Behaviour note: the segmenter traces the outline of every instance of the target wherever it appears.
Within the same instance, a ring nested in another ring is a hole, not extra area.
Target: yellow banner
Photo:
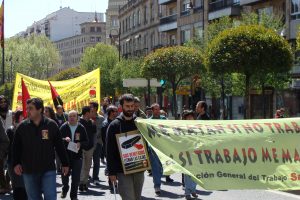
[[[50,81],[53,86],[56,90],[58,94],[61,98],[63,102],[65,111],[71,110],[76,109],[74,110],[80,111],[83,106],[89,105],[89,101],[95,101],[100,103],[100,70],[99,68],[82,76],[76,78],[63,81]],[[23,79],[29,92],[31,98],[35,97],[39,97],[43,99],[45,105],[49,105],[53,106],[53,102],[51,94],[50,86],[48,81],[40,80],[29,77],[19,73],[17,73],[16,76],[12,107],[13,110],[22,109],[22,98],[21,77]]]
[[[189,175],[201,186],[206,189],[212,190],[233,189],[266,189],[289,190],[300,190],[300,118],[287,118],[285,119],[247,120],[204,120],[152,120],[140,119],[136,120],[137,127],[153,149],[155,150],[161,161],[164,168],[165,173],[179,172]]]

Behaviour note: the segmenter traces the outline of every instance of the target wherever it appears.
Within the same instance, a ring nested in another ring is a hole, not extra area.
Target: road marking
[[[290,194],[292,193],[278,191],[272,190],[267,190],[265,191],[270,192],[285,196],[290,197],[297,199],[300,199],[300,196],[299,196],[295,194]]]

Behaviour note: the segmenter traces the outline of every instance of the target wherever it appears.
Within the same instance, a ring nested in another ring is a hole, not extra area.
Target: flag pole
[[[2,23],[1,21],[2,25],[1,27],[2,31],[1,29],[2,34],[1,38],[2,54],[2,84],[6,83],[5,82],[5,56],[4,41],[4,0],[3,0],[2,5]]]

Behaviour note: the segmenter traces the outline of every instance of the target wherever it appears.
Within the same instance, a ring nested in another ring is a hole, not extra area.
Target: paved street
[[[284,192],[274,191],[250,190],[241,190],[219,191],[206,191],[200,190],[201,188],[197,186],[199,196],[198,199],[209,200],[295,200],[300,199],[300,195],[293,194]],[[153,187],[152,178],[147,175],[145,177],[145,183],[143,191],[143,200],[158,200],[177,199],[179,200],[184,199],[184,192],[181,185],[181,174],[176,174],[171,176],[175,181],[174,183],[168,184],[165,183],[163,177],[162,194],[160,197],[156,197],[154,191]],[[107,178],[103,174],[104,168],[101,167],[100,176],[101,182],[101,186],[97,186],[91,185],[87,193],[80,193],[77,197],[81,200],[115,200],[114,195],[110,193],[108,189]],[[61,180],[59,176],[57,176],[58,188],[58,200],[63,200],[60,198],[61,188]],[[0,200],[10,200],[13,198],[9,195],[0,195]],[[120,196],[117,195],[117,199],[121,200]],[[67,196],[66,200],[69,200],[69,196]]]

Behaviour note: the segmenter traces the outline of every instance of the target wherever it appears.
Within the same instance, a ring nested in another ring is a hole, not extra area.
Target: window
[[[194,4],[195,2],[194,8],[199,8],[203,7],[203,0],[195,0]]]
[[[85,28],[82,28],[81,31],[81,33],[85,33]]]
[[[170,45],[175,45],[176,43],[176,35],[170,35]]]
[[[181,15],[185,16],[183,15],[189,15],[190,12],[189,12],[191,8],[190,5],[190,0],[183,0],[181,7]]]
[[[129,28],[129,31],[132,27],[132,21],[131,23],[132,18],[130,14],[128,22],[129,26],[128,24]]]
[[[150,8],[150,20],[154,20],[154,7],[153,3],[151,3]]]
[[[148,23],[147,22],[147,6],[145,6],[144,9],[144,24]]]
[[[264,7],[266,8],[262,8],[257,10],[259,19],[260,22],[261,20],[263,15],[273,15],[273,7]]]
[[[118,26],[118,25],[119,21],[118,23],[118,18],[115,16],[111,18],[111,26]]]
[[[291,0],[291,14],[299,13],[300,11],[300,0]]]
[[[101,37],[97,37],[96,40],[97,42],[101,42]]]
[[[101,32],[101,27],[97,27],[97,31],[98,33]]]
[[[182,30],[181,33],[181,43],[184,43],[190,40],[190,30]]]
[[[133,29],[136,25],[136,14],[134,13],[133,12],[132,19]]]
[[[90,27],[90,32],[95,32],[95,27]]]
[[[95,42],[95,37],[90,37],[90,42]]]
[[[141,22],[140,9],[139,11],[138,9],[137,16],[137,25],[140,25],[141,23]]]
[[[195,31],[194,36],[197,38],[202,38],[203,36],[203,27],[198,26],[200,27],[195,27]]]

